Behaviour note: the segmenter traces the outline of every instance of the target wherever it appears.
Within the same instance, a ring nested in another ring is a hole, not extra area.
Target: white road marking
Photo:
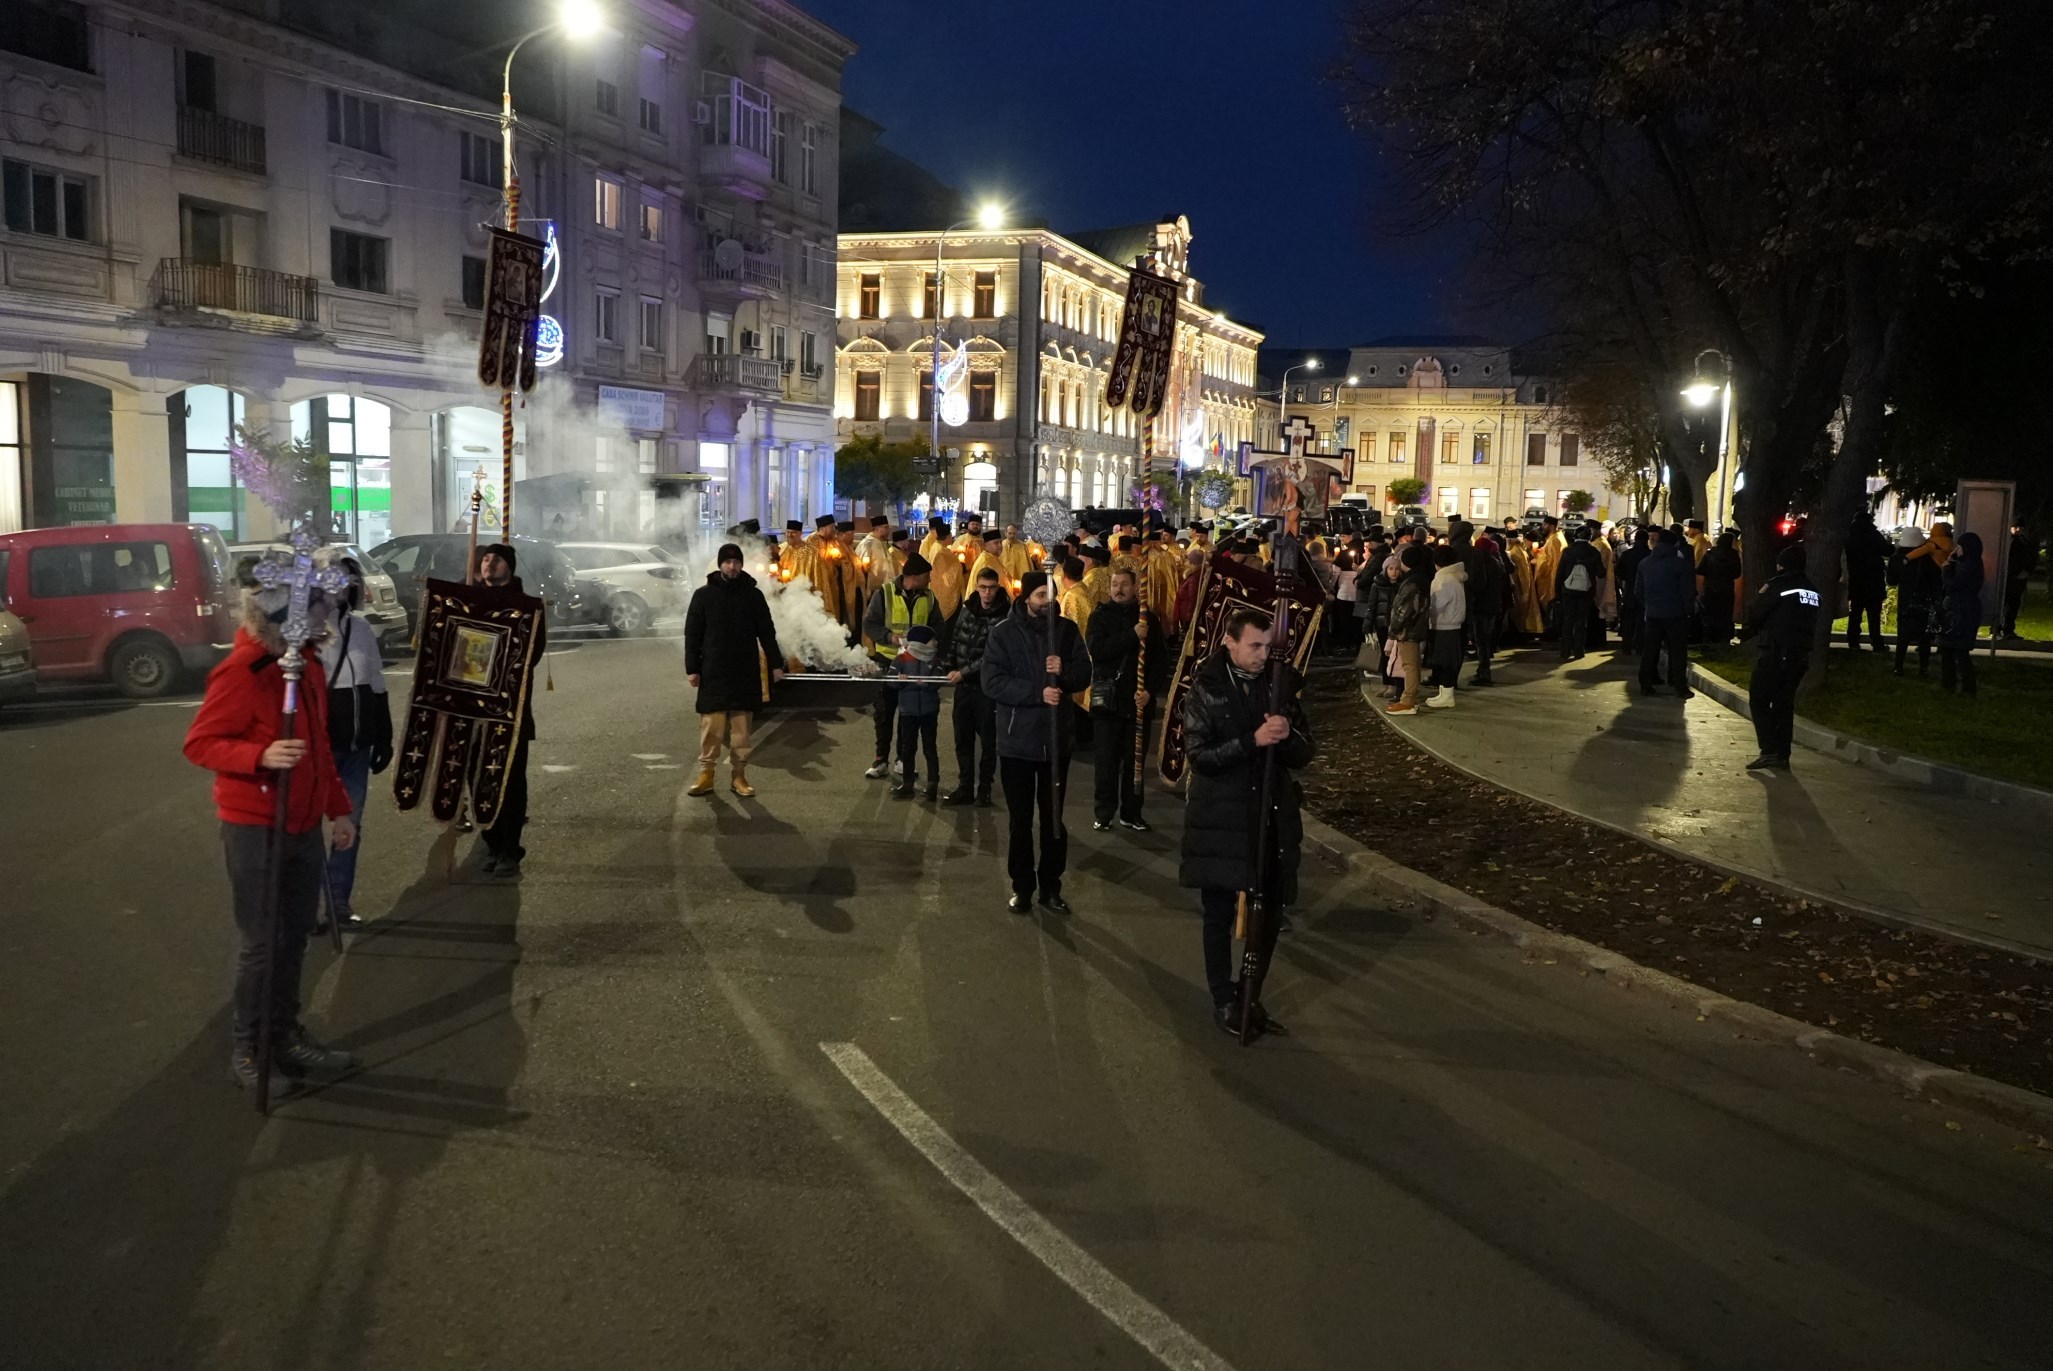
[[[821,1049],[865,1099],[958,1190],[1068,1286],[1164,1365],[1182,1371],[1233,1371],[1230,1365],[1051,1224],[965,1150],[852,1043],[820,1043]]]
[[[661,764],[653,763],[645,765],[645,769],[657,771],[671,771],[683,769],[683,764]]]
[[[666,760],[669,754],[665,753],[635,753],[629,755],[634,759],[646,762],[658,762]]]
[[[552,764],[543,764],[541,768],[545,773],[558,774],[570,772],[578,768],[574,765]]]

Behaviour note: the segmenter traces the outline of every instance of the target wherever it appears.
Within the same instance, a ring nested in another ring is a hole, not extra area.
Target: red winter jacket
[[[239,629],[230,655],[209,676],[205,697],[183,747],[188,760],[215,773],[214,797],[219,817],[225,822],[268,826],[274,817],[274,773],[261,767],[262,752],[277,736],[285,683],[277,658],[245,630]],[[323,817],[349,817],[353,807],[334,765],[326,727],[326,680],[318,659],[309,652],[298,694],[298,714],[294,736],[309,742],[308,752],[291,774],[287,830],[298,835],[318,828]]]

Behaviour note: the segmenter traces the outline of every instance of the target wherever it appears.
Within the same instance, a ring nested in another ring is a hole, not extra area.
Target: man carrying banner
[[[508,761],[502,799],[496,817],[481,835],[488,853],[481,868],[485,873],[510,878],[519,878],[526,850],[521,841],[528,815],[528,757],[536,734],[531,691],[525,702],[518,740]],[[517,574],[516,549],[503,542],[478,547],[474,578],[483,585],[526,593]],[[546,620],[537,618],[533,656],[537,662],[546,653]]]
[[[1276,748],[1281,769],[1294,774],[1310,763],[1316,750],[1299,699],[1302,681],[1297,672],[1283,663],[1285,711],[1269,712],[1271,616],[1263,610],[1244,606],[1226,617],[1221,645],[1197,671],[1183,704],[1184,748],[1192,776],[1181,843],[1180,885],[1200,890],[1203,957],[1217,1025],[1225,1032],[1240,1036],[1239,986],[1233,977],[1232,939],[1240,896],[1260,886],[1272,915],[1295,899],[1302,837],[1301,788],[1293,774],[1276,777],[1269,825],[1260,821],[1260,778],[1266,749]],[[1275,1030],[1258,1002],[1252,1007],[1257,1032]],[[1266,828],[1270,852],[1257,851],[1254,835]]]

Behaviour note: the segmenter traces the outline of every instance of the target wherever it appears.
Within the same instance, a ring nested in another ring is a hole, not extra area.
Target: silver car
[[[4,602],[0,602],[0,704],[34,695],[36,687],[36,675],[33,664],[29,632],[23,621],[5,608]],[[4,570],[5,555],[0,553],[0,570]],[[4,578],[0,578],[0,595],[4,595]]]
[[[404,650],[409,643],[411,628],[409,615],[400,601],[392,577],[361,548],[353,544],[341,544],[341,555],[353,559],[363,571],[365,601],[358,612],[374,631],[381,647],[388,650]],[[275,551],[290,553],[290,545],[281,541],[232,544],[229,550],[238,581],[244,579],[247,564]]]
[[[685,605],[684,565],[667,549],[648,543],[578,542],[557,544],[557,549],[571,564],[580,579],[597,582],[606,589],[605,621],[613,636],[629,636],[645,632],[658,620],[682,615]]]

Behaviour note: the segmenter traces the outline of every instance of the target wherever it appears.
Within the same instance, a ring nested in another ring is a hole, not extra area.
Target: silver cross
[[[287,616],[281,630],[290,657],[295,655],[315,630],[312,617],[313,596],[317,590],[340,594],[350,584],[347,572],[339,565],[316,566],[312,556],[322,545],[321,539],[308,529],[302,528],[291,535],[292,555],[265,557],[253,570],[254,578],[267,589],[284,588],[288,592]]]

